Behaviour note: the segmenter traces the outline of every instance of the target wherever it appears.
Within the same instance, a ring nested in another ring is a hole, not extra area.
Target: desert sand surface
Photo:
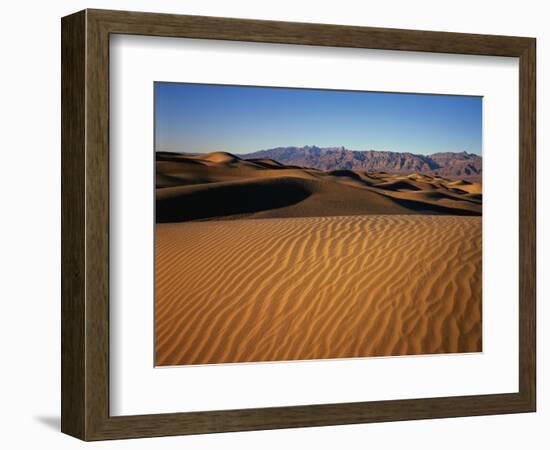
[[[482,349],[481,307],[482,193],[481,183],[417,174],[370,173],[359,170],[318,170],[284,165],[272,160],[244,160],[228,153],[218,152],[205,155],[157,153],[156,172],[155,362],[157,366],[451,353],[478,352]]]
[[[156,266],[156,365],[174,365],[360,357],[481,351],[481,217],[414,215],[366,215],[358,216],[193,222],[157,225]]]

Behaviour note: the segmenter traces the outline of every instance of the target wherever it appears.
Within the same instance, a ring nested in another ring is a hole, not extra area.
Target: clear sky
[[[240,154],[277,147],[315,145],[320,147],[343,146],[352,150],[384,150],[425,154],[444,151],[481,153],[482,131],[482,97],[344,91],[234,86],[156,82],[155,87],[155,150],[160,151],[204,152],[223,151]]]

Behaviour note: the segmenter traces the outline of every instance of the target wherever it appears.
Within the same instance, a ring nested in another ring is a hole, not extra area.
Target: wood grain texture
[[[128,34],[258,42],[376,49],[502,56],[521,56],[530,38],[457,33],[335,25],[226,18],[118,11],[88,10],[88,17],[99,20],[110,32]]]
[[[64,18],[62,24],[62,127],[61,131],[62,153],[62,178],[61,182],[62,198],[61,212],[62,246],[62,277],[61,281],[62,293],[61,351],[62,355],[61,381],[62,385],[61,431],[82,438],[85,428],[84,418],[85,404],[85,362],[84,358],[85,346],[85,316],[83,312],[85,297],[84,287],[85,279],[85,252],[84,248],[85,224],[85,210],[84,206],[85,188],[84,166],[85,148],[85,12],[80,12]]]
[[[520,130],[519,134],[520,138],[519,197],[519,306],[519,376],[520,392],[531,406],[532,410],[536,410],[536,41],[531,39],[520,58]]]
[[[62,19],[62,357],[62,431],[85,440],[111,439],[343,424],[523,412],[535,410],[535,147],[535,40],[531,38],[293,23],[114,11],[86,10]],[[503,394],[236,410],[113,417],[109,415],[109,170],[109,33],[214,39],[362,48],[520,57],[520,312],[519,393]]]
[[[86,398],[86,439],[90,439],[96,429],[100,429],[108,419],[109,359],[109,174],[109,33],[102,30],[101,21],[96,20],[87,13],[86,66],[86,151],[85,159],[86,193],[85,199],[86,211],[86,236],[85,241],[87,266],[85,287],[86,291]]]

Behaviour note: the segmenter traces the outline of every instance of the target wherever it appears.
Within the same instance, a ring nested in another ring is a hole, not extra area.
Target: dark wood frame
[[[61,427],[63,432],[85,440],[93,440],[253,430],[511,413],[536,411],[535,269],[536,219],[535,199],[536,139],[535,106],[536,40],[532,38],[344,26],[99,10],[86,10],[62,18],[62,410]],[[520,119],[519,288],[519,392],[488,395],[382,401],[131,416],[109,416],[109,409],[109,60],[109,35],[113,33],[360,48],[519,57],[520,87],[519,115]]]

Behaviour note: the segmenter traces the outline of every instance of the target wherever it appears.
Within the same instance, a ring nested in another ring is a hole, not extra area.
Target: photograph
[[[469,353],[482,352],[482,139],[483,97],[474,96],[204,84],[156,81],[154,85],[155,231],[155,366],[172,366]]]

